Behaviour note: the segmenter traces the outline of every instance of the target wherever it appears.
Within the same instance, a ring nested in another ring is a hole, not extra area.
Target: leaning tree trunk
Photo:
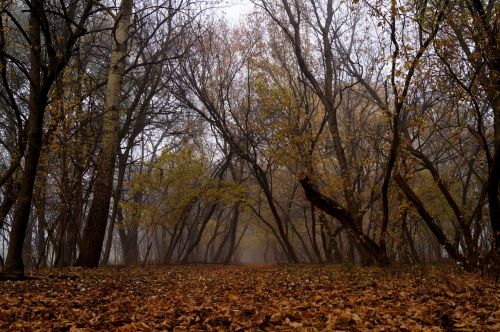
[[[406,196],[408,200],[415,208],[428,227],[431,232],[440,245],[445,249],[449,256],[457,262],[464,264],[466,268],[471,268],[467,265],[467,261],[463,254],[460,252],[458,243],[455,243],[449,240],[441,227],[425,208],[422,202],[409,186],[405,180],[400,174],[396,174],[394,178],[399,187]]]
[[[125,68],[125,62],[127,54],[127,43],[132,15],[133,0],[122,0],[116,26],[114,38],[115,43],[111,56],[107,85],[103,119],[103,131],[97,167],[95,184],[93,190],[93,199],[82,238],[79,257],[76,262],[76,266],[94,267],[98,266],[101,252],[103,245],[113,185],[113,177],[116,153],[118,142],[119,110],[119,106],[121,99],[121,91]]]
[[[345,229],[348,235],[350,235],[358,247],[366,251],[376,261],[379,266],[388,266],[389,262],[384,250],[374,241],[369,237],[364,234],[361,228],[357,226],[357,222],[350,212],[344,208],[332,199],[323,195],[316,186],[316,185],[306,174],[301,174],[299,180],[304,190],[307,199],[315,206],[321,210],[337,219]]]

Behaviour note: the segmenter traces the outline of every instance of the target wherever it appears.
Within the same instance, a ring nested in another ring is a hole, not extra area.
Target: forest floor
[[[312,265],[288,266],[254,266],[189,265],[172,267],[73,269],[35,271],[36,278],[28,281],[0,281],[0,330],[81,331],[117,330],[122,331],[181,330],[230,331],[262,330],[339,331],[384,330],[404,331],[423,330],[433,331],[448,330],[476,331],[481,330],[500,331],[500,290],[493,280],[476,275],[460,273],[450,268],[391,270]]]

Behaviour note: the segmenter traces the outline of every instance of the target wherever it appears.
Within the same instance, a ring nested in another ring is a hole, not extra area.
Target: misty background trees
[[[167,264],[198,262],[338,262],[389,265],[454,261],[469,270],[498,264],[500,240],[500,69],[499,4],[493,0],[363,1],[305,0],[253,1],[253,12],[238,23],[218,14],[224,4],[184,0],[160,0],[108,2],[88,0],[61,1],[36,0],[19,2],[3,1],[0,6],[0,234],[0,256],[5,259],[4,273],[22,275],[26,267]]]

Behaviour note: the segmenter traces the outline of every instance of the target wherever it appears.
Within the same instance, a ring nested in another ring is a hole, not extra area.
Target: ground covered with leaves
[[[446,268],[428,270],[414,269],[404,271],[352,268],[332,266],[191,266],[133,269],[106,268],[89,270],[75,269],[36,271],[36,279],[25,281],[0,281],[0,330],[83,331],[116,330],[122,331],[181,330],[229,330],[233,331],[256,330],[299,330],[303,331],[360,330],[466,330],[500,330],[500,292],[493,280],[476,275],[459,273]]]

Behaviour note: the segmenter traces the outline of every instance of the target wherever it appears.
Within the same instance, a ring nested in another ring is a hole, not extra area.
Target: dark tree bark
[[[240,207],[238,203],[233,207],[233,214],[230,223],[229,233],[229,237],[226,252],[226,254],[223,260],[224,265],[225,264],[229,264],[235,253],[235,250],[238,246],[236,242],[236,237],[240,212]]]
[[[5,185],[4,198],[0,206],[0,229],[2,229],[6,218],[12,207],[17,199],[18,194],[19,190],[19,184],[14,178],[10,178]]]
[[[65,24],[57,37],[60,43],[54,43],[55,34],[52,30],[52,23],[48,17],[49,12],[44,9],[44,0],[33,0],[29,5],[30,11],[29,28],[26,39],[29,43],[30,51],[30,70],[26,77],[30,80],[29,113],[27,128],[27,149],[20,187],[19,195],[14,213],[14,218],[10,236],[10,242],[4,270],[6,274],[21,276],[24,275],[23,246],[29,221],[33,192],[42,145],[44,117],[49,94],[56,79],[69,62],[76,42],[84,32],[84,25],[95,2],[90,1],[84,3],[79,19],[69,16],[67,8],[60,8],[65,14],[61,16]],[[46,52],[42,55],[42,46]],[[44,43],[42,45],[42,34]]]
[[[310,204],[311,216],[311,244],[317,260],[319,263],[322,259],[321,255],[317,241],[316,226],[316,214],[314,205]],[[305,215],[305,211],[304,209],[304,213]],[[306,217],[306,221],[307,223],[307,219]]]
[[[23,250],[23,246],[26,232],[28,225],[34,186],[42,143],[44,114],[47,101],[47,95],[42,95],[41,76],[41,34],[40,17],[43,11],[43,0],[34,0],[31,4],[31,10],[29,24],[30,25],[29,36],[31,41],[30,72],[29,118],[28,121],[28,144],[20,190],[14,214],[14,219],[10,235],[10,240],[7,257],[5,263],[4,272],[8,274],[24,275]]]
[[[422,201],[418,197],[409,186],[402,176],[397,173],[394,178],[399,187],[403,191],[407,198],[412,204],[415,208],[439,243],[439,244],[443,246],[450,257],[456,261],[461,263],[466,264],[467,262],[465,258],[458,249],[458,244],[450,242],[440,226],[425,208]]]
[[[139,259],[139,249],[138,245],[139,225],[135,222],[128,226],[126,231],[123,222],[123,215],[122,211],[120,207],[118,207],[117,212],[117,223],[120,227],[119,230],[120,240],[123,252],[123,264],[127,266],[131,266],[137,264]]]
[[[187,248],[182,259],[179,261],[182,263],[187,263],[189,258],[191,254],[198,245],[200,242],[205,229],[212,216],[216,210],[218,206],[218,202],[213,202],[215,203],[210,204],[198,230],[195,238],[190,244]]]
[[[494,245],[496,250],[495,257],[500,260],[500,198],[499,194],[500,186],[500,43],[498,42],[500,33],[500,28],[498,22],[499,8],[495,1],[489,1],[489,4],[485,6],[484,2],[479,0],[467,0],[466,4],[472,16],[472,22],[474,30],[473,38],[479,57],[474,57],[468,48],[467,44],[462,44],[467,56],[475,68],[479,69],[480,72],[478,80],[485,91],[491,107],[493,111],[493,131],[494,135],[493,154],[489,162],[488,172],[489,176],[487,192],[491,224],[494,238]]]
[[[468,128],[477,139],[485,152],[488,163],[487,195],[491,226],[493,233],[493,255],[500,259],[500,128],[500,44],[498,40],[500,29],[498,22],[498,16],[499,8],[496,1],[464,0],[457,8],[461,10],[467,9],[469,16],[449,21],[450,26],[459,45],[468,62],[469,66],[473,69],[471,77],[465,80],[450,66],[448,57],[438,52],[438,56],[447,68],[452,79],[460,85],[475,104],[477,129]],[[478,106],[481,94],[476,90],[478,86],[483,90],[491,108],[493,120],[493,141],[490,145],[484,127],[491,127],[491,122],[485,119]]]
[[[390,264],[385,253],[372,239],[365,235],[361,229],[357,226],[358,224],[353,216],[348,211],[333,200],[321,194],[312,181],[306,175],[302,174],[299,179],[308,200],[315,206],[337,219],[344,227],[348,233],[355,241],[357,245],[367,251],[380,266],[386,266]]]

